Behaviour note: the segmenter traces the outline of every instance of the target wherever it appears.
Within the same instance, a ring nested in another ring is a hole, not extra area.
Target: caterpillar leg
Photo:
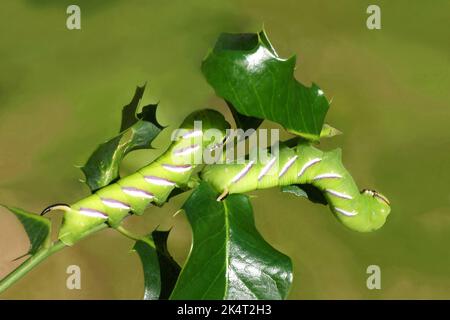
[[[220,194],[216,200],[218,201],[222,201],[229,193],[229,192],[228,188],[225,188],[223,192]]]

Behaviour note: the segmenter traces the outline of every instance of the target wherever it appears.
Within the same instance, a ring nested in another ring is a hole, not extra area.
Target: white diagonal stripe
[[[299,155],[296,155],[288,161],[283,167],[279,174],[279,178],[283,176],[287,171],[294,163],[297,160],[298,156]]]
[[[269,171],[273,166],[275,163],[277,159],[277,157],[274,157],[266,164],[260,172],[258,176],[258,181],[262,179]]]
[[[122,191],[127,194],[134,197],[137,197],[149,199],[153,199],[154,197],[154,195],[150,193],[140,189],[131,187],[122,187]]]
[[[342,176],[338,174],[334,173],[326,173],[324,174],[320,174],[313,178],[314,182],[315,180],[326,179],[335,179],[342,178]]]
[[[157,177],[155,176],[144,176],[145,180],[150,183],[153,184],[161,186],[175,186],[176,184],[176,183],[166,179]]]
[[[189,138],[201,136],[204,133],[200,130],[193,130],[189,132],[188,132],[182,136],[183,139],[187,139]]]
[[[102,212],[94,209],[86,208],[80,208],[78,211],[80,214],[91,217],[97,218],[108,219],[108,216]]]
[[[130,206],[120,201],[113,199],[101,198],[101,201],[107,206],[111,208],[122,209],[130,209]]]
[[[354,216],[358,214],[356,211],[348,211],[335,207],[334,210],[346,216],[350,217]]]
[[[330,194],[340,198],[352,200],[350,199],[353,199],[353,197],[347,194],[339,192],[334,190],[326,189],[325,191]]]
[[[162,164],[162,167],[167,170],[173,172],[179,173],[183,173],[188,171],[192,169],[192,166],[190,165],[178,165]]]
[[[307,162],[306,162],[300,171],[297,176],[298,177],[302,176],[308,168],[317,163],[321,161],[321,159],[320,158],[316,158],[311,160]]]
[[[231,181],[231,183],[235,183],[239,181],[243,176],[245,176],[251,168],[253,166],[254,162],[255,161],[251,161],[236,175],[235,175]]]

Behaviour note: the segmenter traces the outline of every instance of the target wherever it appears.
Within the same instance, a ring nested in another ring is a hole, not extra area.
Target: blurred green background
[[[257,32],[263,24],[280,56],[298,55],[296,77],[304,83],[317,82],[333,102],[326,120],[345,134],[321,144],[324,149],[342,146],[345,164],[361,187],[375,188],[388,196],[392,203],[392,213],[384,228],[373,234],[360,234],[344,229],[327,209],[273,189],[254,193],[253,202],[257,224],[265,238],[276,248],[293,258],[295,277],[290,299],[362,299],[450,298],[450,171],[445,169],[450,161],[449,103],[450,83],[449,0],[436,0],[432,2],[399,0],[395,1],[272,1],[268,0],[230,1],[197,0],[193,1],[100,1],[23,0],[2,2],[0,18],[0,202],[37,211],[54,202],[72,202],[88,194],[88,188],[78,181],[83,175],[74,165],[82,165],[98,143],[112,136],[119,127],[121,107],[129,101],[136,85],[149,82],[143,103],[160,102],[159,116],[161,122],[174,128],[192,110],[209,106],[225,112],[226,108],[204,81],[200,72],[200,63],[220,32]],[[129,251],[133,243],[112,231],[104,231],[49,259],[5,293],[0,298],[35,298],[140,299],[143,291],[142,270],[137,256]],[[174,215],[188,195],[181,195],[160,209],[152,209],[143,217],[131,217],[127,223],[130,229],[144,233],[160,224],[162,229],[174,226],[169,245],[180,264],[184,260],[190,245],[190,228],[183,214]],[[1,209],[0,214],[0,278],[18,264],[9,261],[26,252],[28,245],[26,235],[13,216]],[[128,173],[157,156],[158,151],[138,151],[127,158],[122,173]],[[66,30],[66,7],[73,2],[81,6],[82,30]],[[72,264],[80,265],[82,273],[82,290],[66,290],[66,267]],[[368,290],[366,286],[366,267],[373,264],[380,265],[382,274],[382,290]],[[366,29],[366,8],[370,3],[381,6],[382,30]],[[165,133],[154,144],[162,149],[169,144]]]

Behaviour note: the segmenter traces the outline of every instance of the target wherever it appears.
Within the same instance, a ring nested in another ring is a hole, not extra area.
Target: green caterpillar
[[[97,191],[93,194],[71,205],[55,205],[46,209],[43,213],[53,210],[64,210],[63,223],[59,232],[59,239],[67,245],[71,245],[91,230],[97,226],[106,223],[112,227],[117,227],[130,212],[134,214],[141,215],[150,203],[160,205],[164,203],[175,188],[186,186],[197,164],[194,160],[201,156],[205,148],[220,145],[224,139],[226,130],[230,126],[219,112],[212,110],[203,110],[194,113],[187,117],[181,126],[176,140],[158,159],[134,173],[117,181]],[[202,121],[203,130],[214,128],[216,133],[212,138],[195,129],[194,120]]]
[[[390,204],[386,197],[376,191],[368,190],[359,191],[352,177],[344,167],[341,160],[341,150],[337,149],[329,152],[324,152],[312,146],[308,143],[302,143],[293,148],[281,147],[278,156],[273,155],[264,163],[252,161],[242,164],[217,164],[206,167],[202,172],[202,179],[210,183],[218,192],[222,192],[222,197],[230,193],[244,193],[252,190],[296,184],[310,184],[322,191],[332,211],[344,225],[356,231],[365,232],[376,230],[383,225],[390,211]]]

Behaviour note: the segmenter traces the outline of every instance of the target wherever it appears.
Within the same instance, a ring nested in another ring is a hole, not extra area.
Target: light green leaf
[[[263,30],[258,34],[221,34],[214,48],[202,63],[202,71],[208,82],[215,90],[216,94],[232,104],[237,111],[242,115],[271,120],[280,124],[290,132],[311,140],[318,140],[320,135],[325,116],[329,108],[329,104],[322,90],[314,83],[310,88],[298,82],[294,77],[294,72],[296,61],[295,55],[288,59],[281,59],[275,51]]]
[[[50,239],[51,221],[48,219],[36,214],[28,212],[24,210],[19,208],[1,205],[13,213],[19,220],[22,224],[26,232],[30,242],[30,248],[27,254],[34,254],[47,243]]]
[[[99,145],[89,158],[85,165],[81,169],[86,177],[86,182],[93,192],[113,182],[119,178],[119,171],[120,165],[124,157],[133,150],[152,148],[151,143],[157,136],[163,128],[157,121],[156,116],[157,105],[148,105],[143,107],[141,113],[136,114],[136,110],[144,92],[145,87],[137,87],[132,102],[123,108],[122,114],[121,133],[104,143]]]
[[[140,257],[144,272],[144,300],[149,300],[168,299],[172,291],[178,277],[180,271],[180,267],[171,256],[167,249],[167,239],[170,231],[153,231],[151,234],[141,240],[136,242],[133,248]]]
[[[320,135],[320,138],[330,138],[339,135],[343,134],[342,133],[341,131],[325,123],[322,128]]]
[[[193,244],[188,260],[183,268],[170,299],[283,299],[287,297],[292,280],[292,264],[289,258],[272,247],[264,240],[256,228],[251,205],[248,197],[240,194],[232,194],[222,201],[216,201],[217,195],[208,183],[202,182],[194,191],[183,207],[191,225],[193,233]]]

